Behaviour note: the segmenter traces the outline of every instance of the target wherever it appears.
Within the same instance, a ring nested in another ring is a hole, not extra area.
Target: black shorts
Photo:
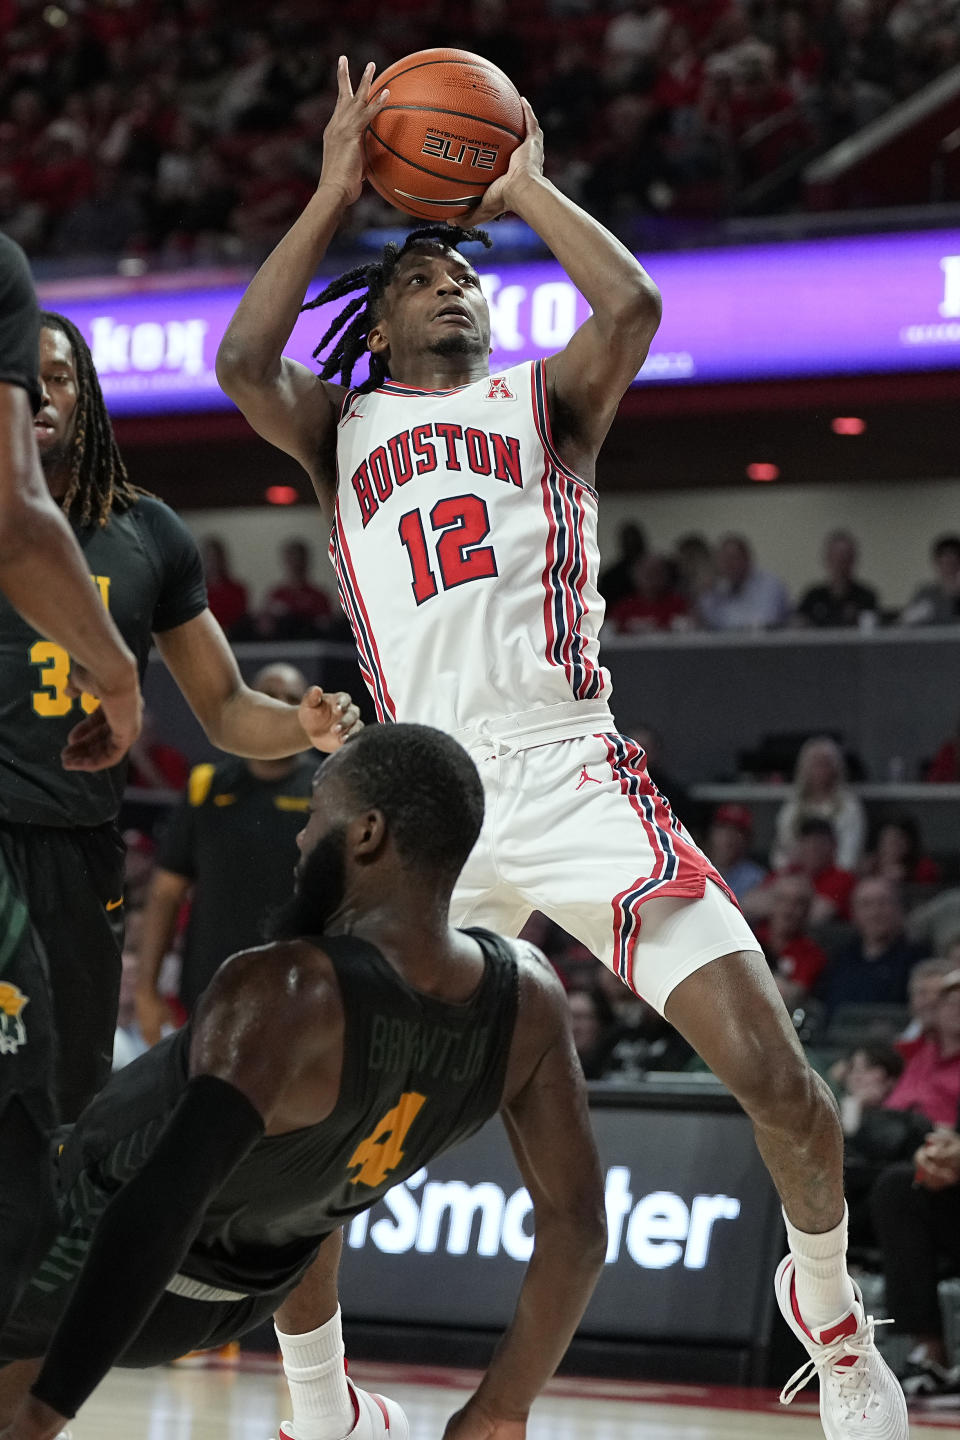
[[[166,1291],[117,1364],[130,1368],[146,1368],[170,1362],[194,1350],[218,1348],[237,1339],[269,1320],[291,1289],[289,1285],[280,1291],[229,1301],[193,1300]],[[36,1279],[26,1289],[16,1310],[0,1336],[0,1366],[16,1360],[40,1358],[45,1354],[75,1286],[73,1281],[40,1289]],[[37,1275],[49,1275],[43,1266]]]
[[[56,1038],[57,1098],[61,1121],[73,1121],[110,1076],[122,970],[124,849],[119,831],[113,823],[91,828],[65,828],[0,823],[0,852],[14,878],[46,953]],[[40,1028],[40,1016],[28,1010],[26,1020],[36,1033]]]
[[[15,869],[10,865],[4,838],[0,831],[0,1121],[10,1097],[18,1095],[40,1132],[47,1133],[57,1123],[55,1031],[51,1005],[51,985],[45,952],[30,915]]]

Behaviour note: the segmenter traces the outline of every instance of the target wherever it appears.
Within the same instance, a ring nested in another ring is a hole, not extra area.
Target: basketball
[[[477,206],[490,183],[505,173],[512,153],[524,138],[525,126],[520,94],[501,69],[476,54],[454,49],[437,48],[414,53],[388,67],[375,81],[370,98],[389,87],[390,97],[363,134],[367,177],[378,192],[393,205],[418,219],[455,220]]]

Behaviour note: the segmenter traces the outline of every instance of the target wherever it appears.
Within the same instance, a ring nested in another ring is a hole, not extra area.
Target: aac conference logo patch
[[[487,401],[512,401],[516,398],[503,375],[490,378],[487,394],[483,397]]]
[[[29,1002],[29,998],[16,986],[8,982],[1,982],[0,987],[0,1055],[14,1054],[27,1043],[27,1036],[21,1012]]]

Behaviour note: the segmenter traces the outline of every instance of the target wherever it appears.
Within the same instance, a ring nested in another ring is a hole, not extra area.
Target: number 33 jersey
[[[417,721],[455,732],[510,716],[585,701],[603,704],[611,692],[609,675],[599,664],[598,634],[604,611],[597,590],[596,493],[564,465],[552,444],[543,362],[521,364],[451,391],[423,391],[389,380],[371,394],[350,391],[344,399],[337,435],[338,493],[330,546],[343,604],[356,638],[362,671],[381,720]]]
[[[119,809],[127,770],[126,762],[99,773],[65,772],[59,755],[72,728],[95,710],[98,702],[88,695],[75,698],[67,690],[71,662],[65,650],[40,636],[23,620],[4,597],[0,595],[0,822],[89,828],[114,819]],[[114,511],[105,526],[74,527],[93,583],[137,661],[142,679],[154,633],[172,629],[193,619],[207,607],[201,558],[191,534],[169,506],[143,495],[126,512]]]

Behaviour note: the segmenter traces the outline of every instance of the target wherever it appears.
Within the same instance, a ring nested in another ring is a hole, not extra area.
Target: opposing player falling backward
[[[351,1386],[345,1378],[336,1291],[341,1226],[442,1151],[470,1135],[500,1108],[534,1207],[535,1243],[515,1317],[477,1392],[447,1425],[446,1440],[519,1440],[529,1405],[564,1353],[602,1267],[606,1245],[602,1178],[562,987],[534,947],[479,930],[463,935],[449,925],[449,893],[480,831],[485,799],[476,768],[462,748],[436,729],[378,725],[350,741],[319,772],[301,845],[297,892],[274,944],[235,956],[219,970],[188,1026],[118,1073],[57,1147],[54,1160],[61,1232],[0,1340],[0,1358],[17,1362],[0,1371],[0,1424],[3,1440],[51,1440],[114,1362],[147,1366],[237,1337],[273,1312],[297,1355],[294,1396],[310,1376],[322,1400],[282,1436],[407,1440],[409,1427],[398,1405]]]
[[[337,107],[326,131],[320,185],[304,212],[250,284],[217,356],[219,380],[260,434],[298,459],[310,475],[331,533],[331,551],[365,676],[381,720],[423,720],[459,737],[477,761],[487,794],[486,823],[453,897],[454,919],[515,934],[535,907],[572,933],[674,1024],[744,1106],[783,1203],[791,1249],[775,1280],[780,1308],[811,1359],[782,1395],[787,1402],[808,1372],[821,1378],[821,1420],[828,1440],[906,1440],[904,1397],[873,1343],[873,1326],[847,1273],[841,1132],[832,1098],[803,1055],[762,953],[726,887],[650,781],[641,750],[617,733],[609,707],[610,681],[597,652],[603,604],[597,591],[595,463],[600,446],[657,330],[662,305],[654,282],[618,240],[544,178],[542,132],[525,101],[526,139],[468,220],[475,224],[512,210],[539,235],[593,309],[562,352],[490,374],[490,321],[476,268],[458,247],[488,239],[478,231],[421,230],[330,286],[313,304],[359,292],[317,348],[340,333],[316,374],[282,356],[315,270],[363,181],[362,134],[387,92],[371,98],[373,67],[368,65],[355,94],[341,58]],[[351,389],[352,366],[368,350],[371,378]]]

